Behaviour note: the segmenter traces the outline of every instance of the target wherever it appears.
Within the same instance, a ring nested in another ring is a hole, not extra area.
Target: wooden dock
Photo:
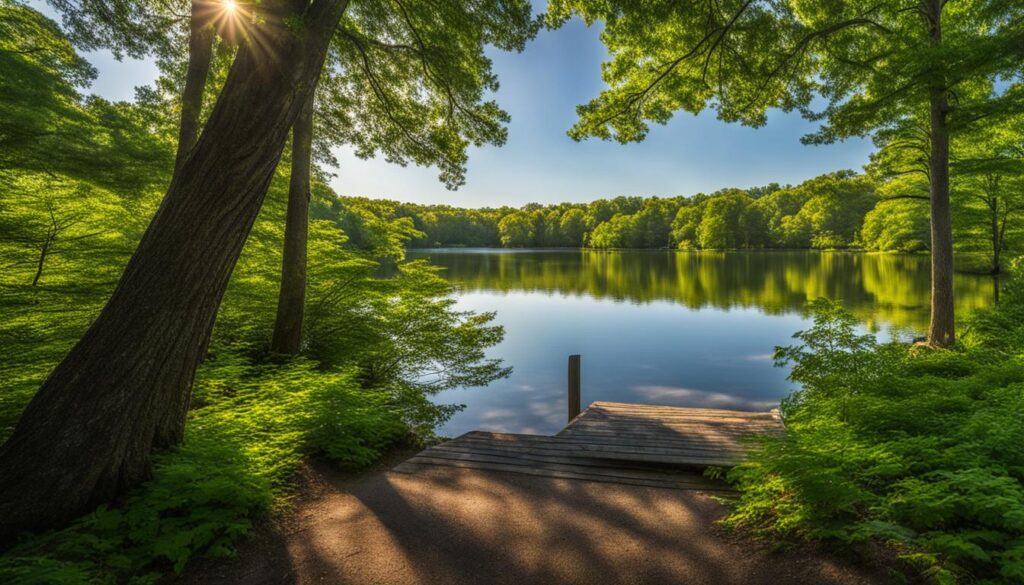
[[[709,466],[731,467],[741,460],[755,444],[745,439],[755,435],[778,434],[784,430],[778,412],[755,412],[600,402],[594,402],[554,436],[544,436],[473,431],[425,450],[395,468],[398,473],[414,473],[437,466],[472,468],[551,477],[671,488],[719,491],[728,490],[725,484],[705,478],[698,472]]]

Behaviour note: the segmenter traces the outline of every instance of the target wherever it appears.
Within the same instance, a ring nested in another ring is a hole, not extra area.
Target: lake
[[[466,408],[438,430],[443,436],[455,436],[471,430],[545,434],[555,434],[566,422],[566,374],[568,354],[582,355],[582,404],[598,400],[767,411],[793,389],[785,369],[773,367],[773,348],[791,343],[793,333],[810,325],[804,311],[807,302],[820,297],[839,299],[859,318],[865,331],[907,339],[922,335],[928,324],[929,264],[928,256],[804,251],[727,252],[454,249],[410,250],[409,258],[429,258],[457,288],[461,309],[497,313],[496,321],[505,327],[505,341],[487,352],[514,368],[512,375],[485,388],[458,389],[438,394],[438,402],[466,404]],[[960,273],[956,276],[957,314],[993,303],[993,278]]]

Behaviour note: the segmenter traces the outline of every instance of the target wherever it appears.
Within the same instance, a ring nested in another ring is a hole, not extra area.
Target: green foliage
[[[61,14],[64,27],[69,37],[79,48],[90,51],[108,49],[119,59],[125,54],[138,59],[152,53],[164,59],[181,48],[175,44],[187,38],[188,19],[181,16],[189,14],[189,2],[182,0],[118,0],[111,2],[100,2],[76,0],[45,0]]]
[[[7,583],[148,583],[200,556],[225,556],[257,520],[285,501],[294,473],[305,458],[318,455],[345,469],[365,468],[394,443],[423,441],[460,406],[433,403],[431,397],[443,389],[484,385],[510,371],[483,353],[503,337],[492,316],[456,310],[450,285],[427,262],[404,262],[405,245],[422,235],[410,217],[392,216],[390,206],[347,205],[322,183],[314,183],[310,232],[305,344],[302,357],[286,361],[267,352],[278,292],[288,176],[277,173],[221,303],[207,358],[197,373],[184,444],[155,457],[152,480],[119,500],[50,533],[27,535],[0,559],[0,581]],[[169,105],[158,96],[143,106],[82,99],[74,90],[88,72],[54,24],[20,5],[0,0],[1,48],[4,71],[27,71],[20,79],[1,76],[0,83],[27,83],[51,97],[34,104],[32,92],[5,94],[0,106],[14,118],[0,120],[30,133],[54,133],[59,143],[19,141],[16,134],[0,134],[5,147],[0,173],[0,303],[0,440],[6,437],[42,380],[85,330],[110,293],[159,202],[172,162],[167,110],[147,111]],[[117,10],[133,10],[142,3],[118,3]]]
[[[497,89],[497,79],[483,50],[486,44],[506,50],[522,50],[526,42],[536,34],[540,23],[533,17],[531,3],[525,0],[489,0],[469,3],[459,1],[382,3],[361,2],[349,9],[335,37],[320,91],[321,129],[316,133],[324,141],[353,144],[359,157],[370,157],[379,152],[390,162],[439,166],[441,180],[452,189],[464,183],[467,147],[505,143],[508,115],[492,100],[484,100],[486,94]]]
[[[927,250],[929,239],[929,227],[927,205],[921,202],[910,199],[900,199],[880,202],[876,208],[866,214],[861,232],[861,241],[863,246],[870,250],[902,252],[915,252]]]
[[[153,582],[165,570],[179,571],[196,555],[220,557],[233,554],[232,543],[251,529],[254,522],[272,509],[277,498],[287,492],[289,482],[304,456],[319,453],[347,468],[360,468],[376,460],[384,448],[409,434],[403,419],[404,407],[388,392],[361,388],[355,371],[322,372],[313,361],[298,360],[284,365],[259,365],[238,354],[226,353],[208,361],[199,372],[186,440],[177,450],[157,455],[152,478],[115,507],[104,506],[62,530],[35,536],[8,552],[0,562],[0,577],[11,583]]]
[[[679,209],[673,224],[673,239],[682,249],[720,249],[768,247],[829,249],[850,247],[856,244],[864,217],[876,204],[875,186],[869,178],[844,171],[820,176],[793,187],[775,187],[768,192],[725,190],[711,195],[692,198],[690,204]]]
[[[167,570],[179,570],[193,557],[230,555],[233,544],[288,491],[293,474],[304,458],[315,454],[351,470],[366,467],[394,442],[424,440],[459,407],[433,404],[428,397],[447,388],[481,385],[509,373],[498,361],[485,359],[484,350],[502,339],[502,328],[491,325],[492,315],[456,311],[449,283],[424,261],[390,263],[396,273],[382,276],[378,253],[397,249],[380,241],[404,242],[410,220],[396,222],[365,216],[364,231],[381,230],[389,233],[367,238],[368,249],[352,246],[334,218],[314,221],[310,231],[310,274],[305,357],[282,363],[267,359],[266,351],[276,300],[286,186],[283,176],[277,178],[234,274],[218,318],[209,356],[198,372],[184,445],[155,459],[153,479],[113,507],[103,508],[78,520],[64,530],[29,537],[0,560],[0,581],[23,583],[148,583]],[[125,214],[130,205],[112,193],[72,182],[80,202],[60,200],[51,207],[21,195],[39,187],[36,176],[24,175],[2,201],[31,234],[37,220],[42,229],[49,225],[49,209],[78,218],[55,243],[54,254],[37,286],[30,283],[36,264],[14,262],[1,326],[10,360],[6,360],[2,409],[5,434],[41,379],[80,333],[109,290],[140,231]],[[39,248],[26,239],[0,249],[6,262],[37,258]],[[76,231],[121,224],[126,231],[107,230],[91,238],[75,238]],[[332,208],[331,200],[318,204],[323,213]]]
[[[526,247],[534,244],[536,237],[534,222],[530,216],[525,213],[512,213],[503,217],[498,223],[498,231],[501,243],[505,247]]]
[[[585,233],[585,213],[576,207],[567,211],[561,216],[559,226],[561,234],[561,244],[572,247],[580,247],[583,245]]]
[[[519,209],[507,208],[460,209],[445,205],[420,205],[352,197],[342,215],[343,227],[355,240],[359,240],[359,217],[363,209],[390,220],[409,218],[422,234],[412,236],[409,243],[415,247],[469,246],[480,247],[526,247],[661,248],[703,249],[774,248],[849,248],[859,245],[863,220],[879,201],[873,179],[846,170],[816,177],[797,186],[721,190],[710,195],[699,194],[689,197],[619,197],[582,204],[565,203],[543,206],[532,202]]]
[[[166,171],[152,173],[154,168],[167,168],[169,158],[163,138],[147,131],[148,118],[142,110],[129,104],[112,104],[94,96],[85,101],[78,92],[95,78],[95,70],[78,55],[54,23],[37,12],[11,0],[0,0],[0,96],[0,171],[20,169],[72,177],[110,188],[132,190],[162,182],[167,176]]]
[[[627,142],[645,139],[649,122],[664,124],[679,110],[696,113],[712,107],[721,119],[757,126],[765,124],[767,109],[797,110],[810,119],[824,122],[819,131],[804,140],[816,144],[875,133],[882,143],[888,142],[894,128],[926,114],[931,89],[957,93],[950,105],[953,128],[966,126],[983,114],[1021,110],[1020,96],[1010,92],[1000,95],[973,92],[971,87],[1020,72],[1019,27],[1023,13],[1020,4],[998,0],[976,0],[936,4],[941,22],[941,43],[932,39],[927,2],[909,8],[901,3],[852,0],[838,4],[831,0],[770,1],[746,0],[679,2],[660,0],[639,3],[628,0],[553,0],[548,7],[548,23],[555,27],[577,14],[588,23],[603,22],[601,38],[611,57],[601,70],[608,87],[588,103],[578,107],[579,120],[569,133],[574,138],[596,137]]]
[[[777,362],[793,364],[791,379],[802,387],[782,404],[787,430],[785,437],[765,441],[763,449],[729,474],[743,492],[727,523],[748,527],[770,535],[833,540],[848,544],[879,542],[892,547],[917,570],[940,582],[955,582],[962,577],[977,583],[1017,582],[1024,571],[1021,554],[1024,538],[1024,424],[1018,416],[1024,406],[1024,365],[1019,327],[1012,316],[1021,313],[1020,295],[1011,292],[999,307],[973,316],[965,346],[952,350],[909,349],[902,343],[879,344],[872,336],[857,333],[856,320],[832,301],[813,302],[814,327],[796,335],[797,345],[776,350]]]
[[[954,145],[959,156],[954,162],[953,191],[956,212],[954,230],[960,244],[957,251],[979,259],[978,263],[991,273],[1003,272],[1007,258],[1021,250],[1022,233],[1019,227],[1024,211],[1024,136],[1021,132],[1020,117],[1016,116],[1004,122],[979,125],[960,135]]]

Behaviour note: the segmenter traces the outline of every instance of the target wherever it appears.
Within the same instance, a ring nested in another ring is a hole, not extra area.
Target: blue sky
[[[624,145],[595,139],[577,143],[564,133],[576,121],[575,106],[587,101],[601,90],[600,65],[607,55],[598,38],[598,31],[575,20],[556,31],[543,31],[521,54],[490,51],[501,86],[494,98],[512,115],[506,146],[471,149],[466,184],[456,191],[448,191],[437,179],[437,169],[396,166],[381,159],[359,160],[346,147],[336,150],[340,164],[331,185],[342,195],[360,195],[426,203],[443,203],[473,207],[588,200],[619,195],[685,195],[727,187],[748,187],[772,182],[795,183],[835,169],[861,169],[873,147],[865,139],[827,146],[802,146],[798,138],[815,127],[794,114],[771,113],[767,127],[756,129],[716,121],[713,111],[697,116],[681,112],[667,126],[654,126],[644,143]],[[120,63],[104,52],[86,55],[101,72],[91,91],[111,99],[132,99],[134,86],[150,83],[158,73],[153,62],[126,60]]]

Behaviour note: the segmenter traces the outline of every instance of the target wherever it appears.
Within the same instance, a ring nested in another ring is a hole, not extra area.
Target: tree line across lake
[[[462,208],[350,197],[342,198],[343,226],[358,239],[358,209],[394,219],[410,218],[419,234],[408,240],[412,247],[586,247],[602,249],[638,248],[699,250],[718,249],[858,249],[889,252],[927,252],[930,243],[927,199],[920,185],[897,180],[883,181],[847,170],[816,177],[796,186],[769,185],[750,189],[729,189],[686,197],[654,197],[622,196],[585,203],[529,204],[519,208]],[[1010,165],[981,175],[970,173],[955,176],[954,194],[956,247],[972,269],[1000,273],[1008,256],[1019,250],[1024,218],[1024,168]]]

